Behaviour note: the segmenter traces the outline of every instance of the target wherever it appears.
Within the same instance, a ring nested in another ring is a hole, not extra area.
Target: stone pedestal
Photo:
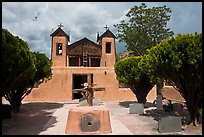
[[[143,114],[144,112],[144,104],[140,103],[131,103],[133,104],[129,104],[129,113],[132,114]]]
[[[173,116],[167,116],[165,117],[161,117],[161,118],[158,123],[158,128],[160,133],[175,132],[180,132],[182,131],[181,122],[181,117]]]
[[[109,111],[107,107],[102,105],[103,106],[73,106],[71,107],[68,113],[67,123],[65,133],[68,134],[85,134],[104,133],[108,133],[112,132],[111,126],[110,119]]]

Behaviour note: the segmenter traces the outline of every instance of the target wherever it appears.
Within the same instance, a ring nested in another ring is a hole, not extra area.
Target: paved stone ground
[[[193,125],[186,126],[182,126],[182,132],[160,133],[158,131],[158,118],[162,116],[173,115],[173,113],[162,111],[157,111],[153,104],[148,102],[145,105],[145,109],[144,107],[145,114],[141,115],[137,114],[129,114],[129,104],[131,103],[135,103],[135,101],[121,101],[115,102],[109,101],[111,102],[105,102],[105,103],[108,107],[110,110],[111,114],[116,116],[118,120],[122,122],[122,124],[128,128],[132,133],[134,135],[202,135],[202,125],[200,125],[197,127],[191,126]],[[183,114],[186,116],[186,113]]]
[[[62,103],[42,102],[23,102],[20,113],[16,114],[13,114],[11,119],[2,119],[2,134],[5,135],[66,135],[65,130],[67,119],[68,113],[70,106],[77,103],[77,101],[68,103],[64,104]],[[110,114],[110,118],[112,130],[112,134],[111,132],[104,135],[167,135],[202,135],[202,125],[195,127],[191,126],[185,127],[184,126],[182,132],[166,133],[160,133],[157,131],[158,125],[158,117],[162,115],[171,115],[163,112],[158,113],[152,105],[151,103],[147,103],[145,109],[146,114],[142,115],[136,114],[129,114],[129,104],[134,102],[128,101],[109,101],[103,103],[109,108]]]

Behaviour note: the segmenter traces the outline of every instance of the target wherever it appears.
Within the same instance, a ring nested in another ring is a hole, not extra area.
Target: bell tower
[[[102,67],[114,67],[114,65],[116,61],[116,54],[115,39],[116,38],[114,34],[109,30],[107,26],[106,27],[105,26],[106,30],[100,37],[99,37],[97,42],[102,46],[102,53],[100,65]]]
[[[62,25],[61,22],[60,24],[57,30],[56,30],[50,35],[52,38],[51,56],[52,62],[52,66],[67,66],[67,54],[66,52],[69,39],[69,36],[61,29]]]

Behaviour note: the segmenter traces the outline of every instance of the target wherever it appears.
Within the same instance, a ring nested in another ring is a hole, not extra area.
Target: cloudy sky
[[[121,20],[125,19],[125,15],[129,9],[137,5],[139,6],[141,2],[65,2],[67,3],[59,2],[3,2],[2,5],[2,28],[6,29],[12,33],[13,35],[17,35],[27,42],[29,46],[32,51],[37,51],[45,53],[50,59],[51,51],[51,39],[50,34],[57,29],[59,24],[62,23],[64,27],[62,28],[66,33],[70,32],[71,38],[71,43],[72,43],[86,37],[95,42],[96,42],[97,31],[101,34],[105,31],[104,26],[108,25],[109,29],[115,34],[117,33],[117,29],[112,24],[118,24]],[[175,33],[175,37],[179,33],[189,33],[202,32],[202,2],[145,2],[148,7],[157,6],[166,6],[172,9],[171,19],[168,23],[168,27]],[[124,43],[119,43],[116,39],[116,49],[117,53],[122,52],[125,48]]]

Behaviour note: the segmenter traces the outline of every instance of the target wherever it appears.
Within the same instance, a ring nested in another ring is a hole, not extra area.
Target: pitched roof
[[[85,37],[84,38],[71,44],[67,46],[67,53],[68,55],[77,56],[82,56],[85,50],[86,53],[87,51],[87,55],[96,56],[101,56],[102,49],[101,45],[99,45],[94,42],[90,40]]]
[[[96,43],[92,41],[85,37],[84,38],[73,43],[67,46],[69,47],[76,46],[74,45],[79,45],[81,43],[86,43],[87,42],[92,44],[96,46],[101,46]]]
[[[69,37],[61,28],[60,26],[58,29],[53,32],[50,36],[66,36],[68,39],[69,42]]]
[[[98,40],[97,38],[97,42],[103,38],[103,37],[107,37],[116,38],[116,36],[108,29],[107,28],[106,32],[103,33],[99,38]]]

